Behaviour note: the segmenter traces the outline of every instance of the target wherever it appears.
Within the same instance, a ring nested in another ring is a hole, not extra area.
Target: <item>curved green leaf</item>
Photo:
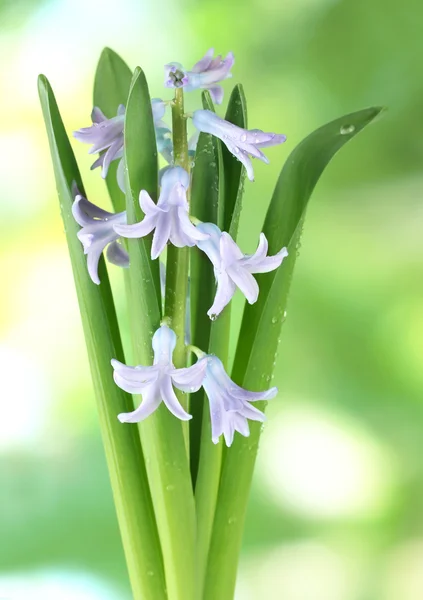
[[[225,179],[225,196],[224,225],[223,229],[229,233],[236,241],[241,210],[245,176],[246,172],[241,163],[227,148],[223,143],[222,150]],[[242,84],[237,84],[234,88],[230,97],[226,114],[225,119],[239,127],[247,129],[247,107],[246,100]]]
[[[163,555],[168,597],[174,600],[194,600],[194,548],[195,526],[194,503],[189,466],[181,422],[170,413],[164,403],[147,419],[139,424],[141,438]],[[128,224],[138,222],[143,217],[139,204],[140,189],[146,190],[153,199],[157,200],[158,172],[156,143],[149,90],[143,71],[137,67],[132,81],[127,106],[125,121],[125,146],[127,205]],[[151,365],[152,359],[151,337],[160,325],[160,305],[159,260],[152,261],[150,257],[151,238],[128,239],[128,247],[131,264],[129,270],[131,295],[130,304],[131,331],[137,364]]]
[[[322,172],[338,150],[378,116],[381,108],[369,108],[340,118],[322,127],[307,137],[290,155],[280,175],[266,218],[264,231],[269,241],[269,249],[271,254],[280,250],[282,246],[288,246],[289,256],[278,271],[259,276],[260,294],[257,304],[245,308],[233,373],[234,380],[248,389],[257,390],[268,388],[272,375],[296,254],[306,210],[311,194]],[[251,436],[247,439],[237,435],[232,446],[226,454],[223,467],[206,580],[205,600],[232,600],[249,491],[256,457],[261,428],[259,423],[250,423]],[[255,406],[263,408],[264,403],[256,403]]]
[[[158,166],[157,151],[151,104],[147,83],[143,71],[138,67],[134,74],[128,97],[124,128],[125,144],[124,157],[126,168],[126,206],[128,223],[132,224],[141,221],[143,217],[139,202],[140,190],[146,190],[153,199],[157,199]],[[127,244],[130,260],[129,278],[131,291],[130,308],[131,331],[134,342],[134,349],[138,360],[147,364],[152,355],[151,342],[152,336],[159,326],[161,317],[161,303],[159,262],[150,260],[151,236],[140,239],[128,239]]]
[[[118,107],[121,103],[126,106],[132,77],[132,73],[130,69],[117,53],[106,47],[103,50],[98,63],[95,75],[94,85],[93,104],[101,109],[105,116],[109,118],[116,116]],[[108,174],[106,178],[106,183],[115,213],[125,210],[125,196],[118,186],[116,173],[119,161],[113,161],[109,168]]]
[[[195,156],[195,164],[192,175],[192,187],[190,205],[190,214],[203,222],[218,223],[219,213],[223,219],[223,208],[224,196],[223,160],[220,141],[212,135],[205,133],[200,133]],[[212,306],[215,290],[215,279],[212,265],[205,254],[194,247],[190,253],[190,296],[191,318],[191,338],[192,344],[206,351],[209,346],[211,323],[206,311]],[[202,390],[191,395],[191,412],[193,418],[190,424],[190,443],[191,469],[194,487],[197,475],[199,455],[204,392]],[[202,95],[203,108],[214,112],[214,107],[209,92],[205,91]]]
[[[165,596],[163,567],[159,542],[138,431],[134,428],[122,426],[116,417],[119,413],[133,410],[131,398],[114,384],[110,359],[115,358],[124,361],[123,353],[111,290],[103,258],[99,270],[101,284],[97,287],[89,277],[82,247],[77,237],[79,227],[73,218],[71,208],[73,201],[72,186],[74,181],[83,194],[83,187],[78,168],[61,119],[53,92],[47,79],[41,75],[38,83],[39,93],[49,141],[61,209],[72,266],[97,403],[103,440],[122,539],[135,600],[147,598],[162,600]]]

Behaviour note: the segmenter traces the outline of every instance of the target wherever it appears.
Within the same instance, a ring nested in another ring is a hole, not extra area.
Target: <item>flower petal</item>
[[[196,73],[200,73],[208,68],[212,61],[213,60],[214,48],[210,48],[206,53],[203,58],[202,58],[192,67],[191,72]]]
[[[232,280],[238,287],[244,295],[249,303],[252,304],[256,302],[258,297],[259,291],[259,287],[254,277],[247,270],[240,266],[234,265],[228,268],[228,275]]]
[[[226,269],[234,263],[244,258],[244,254],[243,254],[238,246],[227,232],[223,232],[220,238],[220,252],[221,256],[222,266]]]
[[[251,273],[266,273],[274,270],[278,268],[282,263],[284,258],[288,256],[287,248],[283,247],[276,255],[272,256],[268,256],[259,261],[251,263],[243,264],[244,267]]]
[[[123,248],[121,244],[115,241],[110,243],[107,249],[106,254],[107,259],[110,263],[123,268],[128,268],[130,263],[129,262],[129,256],[125,249]]]
[[[114,214],[104,210],[89,201],[81,195],[77,195],[72,205],[72,214],[77,223],[81,226],[91,225],[95,219],[108,219],[114,216]]]
[[[165,247],[168,241],[170,236],[172,220],[171,219],[171,215],[168,213],[164,213],[158,217],[153,238],[153,241],[151,249],[151,257],[153,260],[157,258],[161,254]]]
[[[161,403],[161,397],[159,387],[156,382],[143,391],[143,399],[139,407],[135,411],[128,413],[119,413],[118,418],[121,423],[134,423],[139,422],[145,419],[153,413],[158,408]]]
[[[207,313],[210,318],[216,318],[222,311],[225,307],[231,300],[236,290],[235,284],[225,271],[221,271],[217,277],[217,288],[216,293],[213,304]]]
[[[172,381],[170,376],[166,375],[163,375],[159,382],[161,396],[163,401],[171,413],[178,418],[182,420],[189,420],[193,417],[185,411],[177,398],[172,386]]]
[[[126,225],[122,224],[114,225],[114,229],[118,235],[127,238],[139,238],[143,237],[147,235],[155,228],[157,220],[157,216],[146,216],[141,222],[130,225]]]
[[[193,365],[187,368],[174,369],[168,372],[171,377],[173,382],[173,384],[179,389],[187,393],[198,391],[203,383],[207,366],[207,359],[206,357],[199,360]]]
[[[166,212],[161,208],[152,200],[147,191],[141,189],[139,197],[139,202],[141,209],[145,215],[149,216],[159,213]]]

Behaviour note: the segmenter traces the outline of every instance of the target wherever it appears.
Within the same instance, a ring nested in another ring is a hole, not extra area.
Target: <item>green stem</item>
[[[139,424],[146,468],[162,551],[167,592],[166,600],[194,600],[194,581],[195,508],[188,460],[181,422],[172,415],[163,402],[155,412]],[[157,194],[157,151],[149,91],[143,72],[138,67],[134,75],[127,103],[125,119],[125,156],[127,171],[127,213],[128,223],[139,222],[142,217],[138,201],[140,189],[146,190],[154,200]],[[128,244],[131,265],[129,271],[131,275],[130,289],[131,309],[130,314],[136,364],[151,365],[153,360],[151,341],[152,335],[160,325],[162,316],[159,290],[156,286],[159,269],[158,261],[150,260],[151,238],[129,239]],[[144,600],[150,600],[150,596],[145,593]],[[150,548],[146,539],[146,552]]]
[[[171,326],[177,337],[177,341],[173,356],[174,367],[181,368],[187,365],[187,358],[185,346],[186,304],[188,289],[189,261],[189,247],[177,248],[170,244],[167,251],[166,287],[165,302],[165,315],[169,317]],[[189,173],[189,164],[186,119],[184,115],[184,97],[182,88],[176,88],[175,97],[172,107],[173,144],[174,152],[174,164],[183,168]],[[188,396],[177,390],[175,392],[184,409],[188,410]],[[187,453],[189,449],[189,434],[188,423],[183,423]]]
[[[202,598],[211,539],[218,495],[221,472],[223,444],[221,439],[218,444],[212,443],[210,413],[207,406],[203,413],[198,474],[196,483],[195,494],[197,521],[196,564],[197,586],[198,597]],[[231,312],[229,304],[220,316],[212,325],[209,348],[209,353],[219,357],[227,368]]]

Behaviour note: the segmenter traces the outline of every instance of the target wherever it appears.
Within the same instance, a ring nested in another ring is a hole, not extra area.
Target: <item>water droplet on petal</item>
[[[346,124],[342,126],[341,125],[340,131],[341,135],[345,135],[352,134],[355,130],[355,126],[351,124]]]
[[[241,142],[245,142],[247,139],[247,138],[246,134],[242,134],[240,140],[241,138]]]

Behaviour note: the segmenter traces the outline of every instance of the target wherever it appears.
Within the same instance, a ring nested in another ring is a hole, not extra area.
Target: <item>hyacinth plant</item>
[[[136,68],[134,74],[113,50],[104,49],[95,76],[92,121],[72,135],[88,145],[109,191],[112,211],[100,208],[95,198],[88,198],[50,85],[45,76],[39,77],[39,88],[85,336],[111,483],[134,600],[229,600],[233,598],[246,509],[266,404],[278,391],[271,385],[288,295],[309,198],[323,170],[337,151],[380,114],[379,107],[362,110],[332,121],[310,134],[292,151],[281,172],[272,197],[256,251],[248,256],[237,243],[245,176],[254,181],[253,158],[269,162],[262,149],[285,142],[285,136],[247,127],[246,102],[242,85],[234,86],[223,118],[214,109],[223,102],[222,80],[231,78],[234,58],[231,52],[223,59],[211,50],[189,71],[178,63],[165,64],[165,99],[151,98],[143,70]],[[122,266],[132,342],[125,358],[106,263]],[[233,361],[228,362],[232,298],[237,288],[247,299]],[[202,105],[192,115],[184,114],[184,94],[202,90]]]

